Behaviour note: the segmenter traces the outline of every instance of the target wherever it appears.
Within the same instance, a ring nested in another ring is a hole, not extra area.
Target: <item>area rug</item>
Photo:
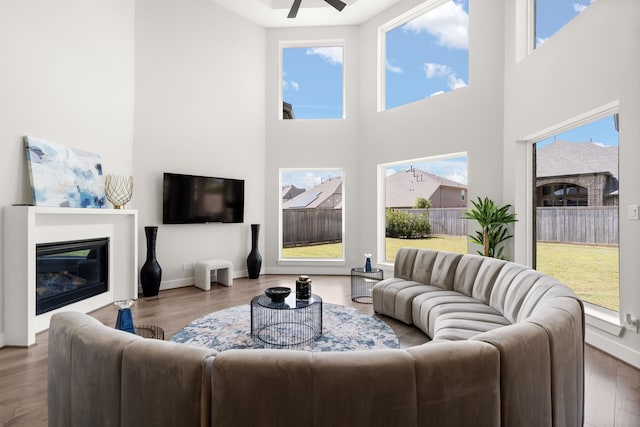
[[[342,351],[399,348],[399,341],[393,330],[386,323],[374,316],[361,313],[353,308],[333,304],[323,303],[323,334],[315,340],[293,347],[297,350],[318,352],[329,351]],[[250,305],[247,304],[212,313],[195,320],[171,337],[171,341],[208,347],[220,351],[232,349],[248,349],[269,347],[259,340],[254,340],[250,334]]]

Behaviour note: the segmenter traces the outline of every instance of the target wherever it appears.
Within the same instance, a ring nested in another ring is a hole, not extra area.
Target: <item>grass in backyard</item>
[[[551,243],[538,243],[537,258],[537,269],[542,272],[551,276],[573,289],[580,298],[586,301],[619,312],[619,252],[617,247],[592,246]]]
[[[283,248],[283,257],[288,258],[307,258],[338,259],[342,257],[342,243],[335,243],[331,244],[321,244],[288,248]]]
[[[619,274],[618,247],[593,246],[549,243],[538,243],[537,260],[537,269],[542,272],[551,276],[573,289],[580,298],[586,301],[615,311],[619,311]],[[391,263],[400,247],[411,247],[440,250],[461,253],[467,253],[467,238],[463,236],[436,236],[426,239],[417,239],[413,240],[386,238],[386,259]],[[342,244],[327,244],[283,249],[284,256],[288,258],[312,258],[339,259],[342,255]]]

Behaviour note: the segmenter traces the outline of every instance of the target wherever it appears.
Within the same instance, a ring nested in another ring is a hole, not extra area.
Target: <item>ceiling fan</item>
[[[296,17],[301,4],[301,0],[294,0],[294,2],[287,17],[288,18],[294,18]],[[340,0],[325,0],[325,2],[329,4],[339,11],[342,11],[347,4]]]

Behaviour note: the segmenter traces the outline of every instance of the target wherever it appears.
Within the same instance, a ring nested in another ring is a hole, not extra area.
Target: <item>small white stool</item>
[[[194,276],[195,274],[195,286],[203,290],[210,290],[211,286],[211,271],[216,269],[217,282],[221,284],[229,287],[233,285],[233,266],[231,262],[224,260],[215,259],[211,260],[203,260],[195,262]]]

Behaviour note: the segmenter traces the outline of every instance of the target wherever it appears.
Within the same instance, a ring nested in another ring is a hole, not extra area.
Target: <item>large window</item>
[[[618,135],[615,114],[559,133],[534,144],[535,182],[534,200],[535,212],[535,268],[556,278],[573,289],[580,298],[591,304],[615,311],[619,311],[619,208]]]
[[[468,84],[468,0],[455,0],[451,1],[428,1],[422,8],[396,20],[381,28],[384,50],[383,93],[385,97],[380,109],[390,109],[449,91],[464,87]]]
[[[380,174],[384,182],[384,230],[379,231],[385,234],[384,247],[385,261],[392,262],[400,246],[443,250],[467,254],[467,221],[461,218],[461,214],[467,208],[467,160],[466,153],[457,153],[443,156],[417,159],[380,165]]]
[[[545,41],[559,30],[577,15],[585,10],[594,0],[530,0],[535,2],[535,47],[537,48],[542,45]]]
[[[342,119],[344,115],[343,62],[344,54],[342,46],[330,45],[323,45],[319,46],[282,47],[282,99],[286,111],[282,118],[299,119]]]
[[[344,258],[343,239],[344,232],[343,225],[343,173],[341,169],[281,169],[280,173],[281,191],[281,259],[334,260]]]

